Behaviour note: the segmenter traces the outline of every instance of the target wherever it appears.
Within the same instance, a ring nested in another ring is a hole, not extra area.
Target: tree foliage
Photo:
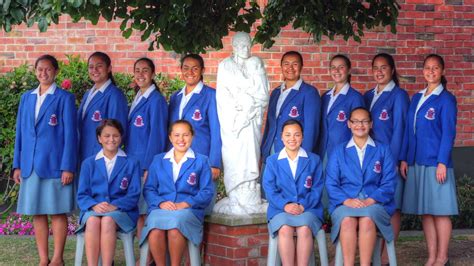
[[[98,0],[0,0],[0,26],[7,32],[11,30],[13,25],[26,24],[30,26],[36,23],[41,31],[46,31],[51,23],[58,23],[61,14],[68,14],[75,22],[84,19],[96,25],[101,16],[108,21],[118,19],[122,21],[120,28],[124,37],[129,38],[134,31],[140,32],[142,41],[150,40],[150,50],[159,47],[179,53],[192,52],[204,52],[208,48],[219,49],[223,47],[222,38],[228,35],[230,31],[243,31],[250,32],[251,28],[258,19],[262,19],[262,24],[258,26],[255,41],[262,44],[267,48],[272,46],[282,27],[292,24],[293,28],[300,29],[311,34],[315,41],[320,41],[323,35],[332,39],[337,35],[342,35],[346,40],[351,37],[359,42],[364,30],[380,25],[389,25],[394,33],[399,6],[394,0],[269,0],[262,14],[261,9],[256,0],[162,0],[158,1],[146,0],[127,1],[123,0],[108,1]]]

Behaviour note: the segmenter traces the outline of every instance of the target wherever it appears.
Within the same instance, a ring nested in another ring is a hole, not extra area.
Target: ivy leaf
[[[133,31],[133,30],[132,28],[128,28],[128,29],[122,32],[123,37],[127,39],[130,37]]]

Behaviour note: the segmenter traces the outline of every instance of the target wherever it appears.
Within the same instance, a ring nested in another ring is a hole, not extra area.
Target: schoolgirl
[[[107,54],[100,52],[95,52],[88,58],[88,69],[90,79],[94,82],[94,86],[85,93],[80,105],[77,116],[80,142],[79,149],[79,158],[81,163],[86,158],[97,153],[102,148],[97,142],[95,134],[96,129],[103,119],[117,119],[123,125],[127,125],[127,114],[128,112],[127,101],[122,91],[116,87],[112,74],[112,67],[110,58]]]
[[[17,209],[18,214],[33,215],[33,222],[37,247],[40,261],[38,265],[64,265],[63,254],[67,233],[67,219],[66,214],[72,211],[74,207],[74,197],[72,184],[77,161],[77,130],[75,116],[76,112],[74,95],[58,87],[54,81],[59,70],[58,60],[50,55],[42,55],[35,61],[35,74],[40,86],[26,92],[21,97],[17,115],[16,134],[13,163],[13,178],[20,187]],[[54,245],[54,252],[51,262],[48,257],[48,215],[51,216]]]
[[[323,188],[322,169],[322,163],[317,155],[306,151],[301,146],[303,142],[303,125],[297,120],[290,119],[283,123],[281,137],[284,147],[279,153],[271,155],[267,160],[263,180],[263,185],[269,204],[267,214],[270,233],[278,236],[278,249],[283,265],[293,265],[296,257],[297,265],[308,265],[313,246],[313,238],[320,229],[323,219],[323,208],[320,200]],[[295,232],[297,237],[296,246],[294,239]]]
[[[456,132],[457,105],[455,97],[446,88],[447,83],[444,73],[445,66],[443,58],[436,54],[430,54],[425,59],[423,65],[423,75],[427,83],[427,87],[413,96],[408,112],[403,146],[400,155],[401,164],[400,169],[402,176],[406,178],[402,211],[403,213],[421,215],[423,228],[428,249],[428,260],[425,265],[449,265],[448,254],[448,248],[452,229],[452,225],[449,215],[458,215],[458,206],[457,201],[455,179],[451,154],[454,143]]]
[[[140,192],[140,169],[137,161],[127,156],[125,152],[119,148],[122,142],[123,128],[118,120],[104,118],[96,130],[97,141],[101,144],[102,148],[99,152],[83,161],[81,168],[78,193],[77,197],[78,205],[81,211],[78,232],[85,232],[85,247],[88,265],[98,265],[99,256],[101,256],[102,265],[112,265],[115,251],[117,229],[127,233],[134,230],[138,217],[138,203]]]

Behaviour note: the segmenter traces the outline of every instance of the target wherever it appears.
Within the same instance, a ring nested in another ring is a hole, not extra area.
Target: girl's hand
[[[355,198],[356,199],[347,199],[343,202],[343,206],[344,205],[348,207],[355,208],[361,208],[366,207],[364,203],[360,200]]]
[[[148,175],[148,171],[146,169],[144,172],[143,179],[143,183],[145,183],[147,179]]]
[[[189,208],[191,206],[186,202],[179,202],[181,203],[176,203],[175,205],[177,210]]]
[[[221,170],[218,168],[213,167],[211,168],[212,174],[212,179],[213,181],[217,180],[221,173]]]
[[[366,198],[368,199],[362,200],[362,201],[365,206],[366,207],[370,206],[376,203],[376,202],[375,200],[371,198]]]
[[[176,205],[174,202],[169,201],[165,201],[165,202],[160,203],[159,208],[160,206],[160,210],[161,209],[172,211],[177,210]]]
[[[63,186],[67,185],[71,183],[74,177],[74,174],[71,172],[67,171],[63,171],[61,177],[61,182]]]
[[[99,203],[93,206],[92,209],[94,211],[97,213],[104,213],[108,212],[108,203],[106,202],[103,202]]]
[[[16,184],[20,184],[21,182],[21,170],[18,168],[16,168],[15,170],[14,168],[13,179]]]
[[[408,165],[406,161],[401,161],[399,170],[400,170],[401,177],[402,176],[405,180],[407,177]]]
[[[300,206],[298,204],[294,203],[289,203],[284,206],[284,210],[285,212],[293,215],[297,215],[301,214]]]
[[[112,204],[108,203],[107,204],[107,212],[111,212],[114,211],[118,209],[118,207]]]
[[[439,184],[441,184],[445,183],[446,179],[446,175],[447,171],[446,165],[442,163],[438,163],[438,165],[436,171],[436,178]]]

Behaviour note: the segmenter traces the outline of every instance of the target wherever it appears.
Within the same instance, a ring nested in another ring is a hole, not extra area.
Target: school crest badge
[[[289,116],[293,118],[296,118],[300,116],[299,112],[296,106],[293,106],[290,111]]]
[[[192,118],[194,121],[198,121],[202,120],[202,116],[200,110],[198,109],[196,109],[193,114],[192,117]]]
[[[425,116],[426,119],[430,120],[434,120],[435,118],[435,109],[433,108],[429,108],[426,113]]]
[[[144,125],[143,119],[141,115],[140,115],[136,116],[136,117],[134,121],[134,126],[139,127],[143,127]]]
[[[305,180],[304,187],[307,188],[311,188],[312,186],[312,182],[313,184],[312,179],[312,177],[311,176],[307,176]]]
[[[340,110],[337,116],[336,120],[340,122],[345,122],[347,119],[346,115],[344,111],[345,110]]]
[[[193,172],[188,176],[187,181],[188,184],[193,186],[194,185],[196,184],[197,177],[196,173]]]
[[[128,178],[127,177],[123,177],[120,183],[120,189],[124,190],[128,188],[129,182]]]
[[[91,121],[98,122],[102,121],[102,119],[101,114],[99,110],[98,110],[94,111],[94,112],[91,119],[93,120]]]
[[[382,169],[382,166],[380,161],[376,161],[374,165],[373,171],[376,173],[381,173]]]
[[[383,109],[380,114],[379,116],[379,120],[385,121],[389,119],[390,118],[387,110],[385,109]]]
[[[52,114],[49,120],[48,124],[51,126],[56,126],[58,124],[57,117],[55,114]]]

